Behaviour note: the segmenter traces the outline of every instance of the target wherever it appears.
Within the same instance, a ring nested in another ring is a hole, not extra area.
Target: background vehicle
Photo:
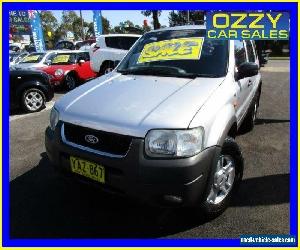
[[[75,178],[82,178],[95,184],[104,189],[111,190],[154,204],[172,206],[192,206],[208,216],[214,216],[225,210],[234,192],[242,180],[244,165],[241,149],[235,141],[239,129],[250,130],[254,127],[261,91],[261,77],[259,71],[258,58],[252,41],[234,41],[205,39],[206,31],[204,26],[182,26],[153,31],[145,34],[132,48],[114,71],[74,90],[64,96],[56,102],[50,116],[50,126],[46,132],[46,149],[49,157],[59,170],[68,172]],[[87,171],[81,170],[87,166]]]
[[[12,52],[20,52],[22,49],[22,47],[21,43],[13,43],[9,45],[9,51]]]
[[[13,67],[16,69],[26,69],[41,68],[47,66],[47,64],[55,54],[61,52],[59,51],[48,51],[44,52],[35,52],[28,55],[23,58],[18,64]]]
[[[35,45],[31,43],[32,44],[26,45],[25,44],[24,49],[29,53],[37,52],[36,51]]]
[[[40,71],[26,70],[10,70],[10,104],[11,108],[15,108],[20,107],[27,112],[35,112],[39,111],[44,108],[46,102],[51,100],[54,94],[50,82],[48,75],[45,73]]]
[[[75,45],[72,41],[66,40],[61,40],[63,41],[59,41],[58,44],[57,42],[54,48],[56,50],[75,50]]]
[[[73,51],[62,51],[54,55],[51,59],[46,66],[39,68],[50,75],[51,80],[51,84],[56,86],[60,85],[64,85],[68,90],[74,89],[77,85],[91,79],[97,75],[90,69],[90,60],[89,53],[82,51],[75,50]]]
[[[76,49],[83,51],[89,51],[91,47],[92,44],[96,42],[96,40],[94,39],[87,39],[87,40],[80,42],[79,41],[77,45],[76,43]]]
[[[114,69],[116,61],[121,61],[131,47],[141,35],[123,34],[112,34],[110,35],[105,35],[101,36],[98,42],[92,45],[90,49],[91,65],[92,70],[100,75],[106,74]]]
[[[9,60],[10,64],[9,64],[10,66],[18,64],[21,60],[22,61],[23,58],[28,55],[28,52],[13,52],[9,54]]]

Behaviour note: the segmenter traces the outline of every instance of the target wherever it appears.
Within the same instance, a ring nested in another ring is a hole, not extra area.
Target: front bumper
[[[76,148],[66,144],[62,141],[61,134],[61,128],[62,124],[60,121],[54,133],[48,126],[45,135],[45,144],[47,153],[49,158],[56,168],[58,170],[66,175],[95,185],[106,191],[128,196],[154,205],[175,205],[188,206],[197,204],[207,189],[208,176],[210,175],[211,167],[215,162],[220,152],[220,147],[215,147],[207,148],[197,155],[192,157],[179,159],[153,159],[145,155],[144,150],[144,140],[140,138],[133,138],[130,148],[126,156],[119,158],[99,155]],[[97,163],[105,167],[105,184],[99,184],[93,181],[75,174],[71,173],[69,157],[74,156],[93,162]]]

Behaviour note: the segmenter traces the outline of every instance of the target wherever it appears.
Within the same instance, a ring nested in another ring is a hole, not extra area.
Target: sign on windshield
[[[52,61],[53,64],[64,63],[68,63],[70,58],[70,55],[57,55]]]
[[[176,60],[197,60],[200,58],[204,39],[203,37],[192,37],[188,38],[183,38],[173,39],[156,42],[149,43],[145,45],[139,57],[138,62],[139,63],[151,62],[155,61]]]
[[[41,55],[40,54],[38,55],[30,55],[24,58],[22,62],[37,62],[39,59]]]

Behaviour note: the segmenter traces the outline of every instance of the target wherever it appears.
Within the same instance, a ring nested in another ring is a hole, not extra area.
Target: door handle
[[[253,83],[250,79],[248,82],[248,87],[250,87]]]

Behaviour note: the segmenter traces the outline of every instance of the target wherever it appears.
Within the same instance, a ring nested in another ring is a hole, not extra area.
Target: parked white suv
[[[93,71],[102,75],[107,73],[113,70],[115,65],[126,55],[128,51],[140,36],[141,35],[127,34],[112,34],[108,35],[102,35],[98,41],[92,45],[90,49],[91,67]]]
[[[258,60],[253,41],[242,41],[212,40],[206,38],[205,26],[184,26],[152,31],[145,34],[139,39],[114,71],[77,88],[65,95],[56,102],[50,116],[50,126],[46,131],[46,150],[50,160],[60,171],[74,178],[92,183],[105,190],[133,197],[153,204],[177,206],[199,206],[206,215],[214,215],[224,211],[242,178],[244,166],[242,152],[235,139],[240,127],[245,132],[254,127],[261,91],[261,76],[259,72]]]

